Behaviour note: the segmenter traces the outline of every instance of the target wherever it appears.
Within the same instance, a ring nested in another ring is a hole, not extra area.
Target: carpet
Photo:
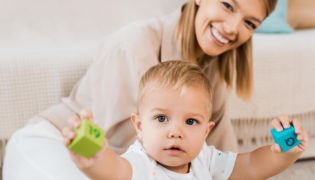
[[[313,160],[305,160],[299,161],[293,164],[293,165],[283,172],[271,178],[268,179],[271,180],[311,180],[315,179],[315,159],[311,159]],[[2,180],[2,170],[0,167],[0,180]]]
[[[298,161],[291,166],[287,169],[281,173],[271,178],[268,179],[271,180],[314,180],[315,178],[315,159],[310,159],[306,160],[302,160]]]

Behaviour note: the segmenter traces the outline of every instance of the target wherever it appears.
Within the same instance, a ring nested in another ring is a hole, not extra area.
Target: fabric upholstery
[[[272,14],[266,18],[260,26],[255,32],[258,33],[290,33],[294,32],[287,22],[287,9],[288,5],[287,4],[287,0],[278,0],[276,7],[276,8]]]

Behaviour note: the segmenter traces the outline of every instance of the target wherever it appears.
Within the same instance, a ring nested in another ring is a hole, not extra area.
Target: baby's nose
[[[182,139],[183,138],[183,134],[182,129],[180,126],[176,125],[177,126],[173,126],[170,130],[169,134],[168,135],[169,138],[178,138]]]
[[[182,137],[182,135],[178,133],[169,133],[169,136],[167,137],[172,138],[177,138],[181,139]]]

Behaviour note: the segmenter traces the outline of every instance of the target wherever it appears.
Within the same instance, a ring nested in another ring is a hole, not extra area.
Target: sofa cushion
[[[2,48],[0,52],[0,100],[0,107],[5,107],[0,109],[0,139],[7,139],[16,129],[25,125],[26,121],[52,104],[56,104],[60,101],[60,97],[67,96],[72,87],[82,76],[91,61],[97,45],[86,44],[80,45],[76,44],[62,45],[56,45],[49,48],[29,44],[29,48],[18,49]]]
[[[288,25],[287,20],[287,0],[278,0],[276,7],[276,8],[272,14],[264,20],[262,24],[260,26],[255,32],[258,33],[290,33],[294,32],[292,28]]]

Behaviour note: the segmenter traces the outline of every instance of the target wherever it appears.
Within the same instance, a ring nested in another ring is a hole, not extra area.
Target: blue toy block
[[[291,127],[280,132],[276,131],[276,129],[275,128],[271,130],[271,133],[276,143],[280,145],[282,151],[285,152],[296,146],[300,144],[300,142],[297,138],[297,134],[295,133],[295,129],[293,126],[289,126]]]

